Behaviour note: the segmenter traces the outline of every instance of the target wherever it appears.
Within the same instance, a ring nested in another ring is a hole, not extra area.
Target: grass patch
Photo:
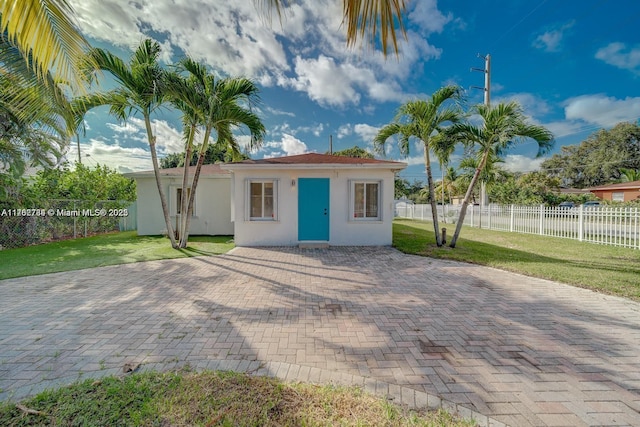
[[[58,390],[44,392],[17,405],[12,403],[0,403],[0,425],[23,426],[54,425],[109,425],[164,426],[182,425],[197,426],[456,426],[471,426],[476,424],[459,419],[444,411],[411,411],[365,393],[361,389],[303,384],[287,384],[275,379],[228,372],[209,372],[200,373],[186,372],[132,374],[125,377],[108,377],[101,380],[86,380]]]
[[[454,250],[447,246],[437,248],[431,222],[405,220],[395,220],[393,227],[393,245],[398,249],[407,253],[484,265],[532,276],[553,280],[635,300],[640,302],[640,251],[627,248],[600,245],[572,240],[534,235],[494,231],[469,227],[464,227]],[[447,230],[449,239],[455,230],[455,225],[442,224]]]
[[[194,236],[189,238],[189,246],[184,249],[172,249],[168,239],[160,236],[138,236],[135,231],[100,235],[0,251],[0,279],[4,279],[18,277],[112,265],[154,260],[190,257],[205,255],[215,255],[227,252],[234,247],[231,236]]]

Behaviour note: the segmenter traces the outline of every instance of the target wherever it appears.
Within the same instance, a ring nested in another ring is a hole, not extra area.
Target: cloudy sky
[[[295,0],[280,23],[277,17],[270,21],[258,0],[71,0],[79,27],[92,45],[105,48],[126,59],[143,39],[151,36],[163,46],[162,60],[169,65],[187,55],[205,63],[217,74],[254,78],[261,88],[260,114],[268,130],[263,148],[250,154],[255,158],[327,151],[332,134],[334,151],[355,146],[370,148],[372,139],[380,127],[392,120],[399,105],[406,100],[427,96],[445,84],[456,84],[465,88],[468,104],[482,103],[483,92],[473,86],[484,86],[484,74],[469,69],[485,67],[479,55],[491,54],[491,103],[517,99],[533,122],[547,126],[556,136],[556,147],[579,143],[595,130],[611,127],[621,121],[636,121],[640,116],[640,32],[636,31],[640,16],[640,3],[636,0],[416,0],[408,1],[407,40],[401,43],[399,59],[392,55],[385,59],[379,50],[365,47],[346,49],[341,0]],[[96,109],[86,116],[86,134],[80,137],[80,148],[85,164],[107,164],[123,172],[152,169],[141,117],[133,117],[124,124],[108,115],[108,109]],[[153,118],[160,156],[182,150],[179,114],[168,110]],[[536,146],[532,141],[515,148],[505,160],[507,169],[524,171],[536,170],[542,159],[535,159]],[[403,175],[411,180],[424,178],[421,147],[415,144],[408,158],[401,158],[391,141],[387,158],[410,163]],[[72,147],[68,158],[77,159],[77,149]],[[434,175],[441,173],[436,165]]]

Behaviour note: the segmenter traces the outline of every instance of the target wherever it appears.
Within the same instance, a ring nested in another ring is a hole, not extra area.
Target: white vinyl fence
[[[535,234],[572,239],[594,243],[640,249],[640,209],[627,207],[612,207],[606,206],[586,208],[580,207],[570,209],[544,206],[488,205],[490,206],[468,206],[464,225],[501,231]],[[414,204],[396,201],[395,206],[395,217],[432,221],[431,205],[426,204]],[[438,205],[438,220],[445,223],[455,223],[458,218],[461,205]]]

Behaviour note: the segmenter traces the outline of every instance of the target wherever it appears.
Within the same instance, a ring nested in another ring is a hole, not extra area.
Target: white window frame
[[[179,211],[179,201],[178,192],[182,190],[182,185],[170,185],[170,205],[171,216],[179,216],[178,209]],[[194,198],[192,214],[192,218],[197,216],[197,190]],[[190,185],[187,189],[187,194],[190,194],[191,190]]]
[[[382,208],[383,204],[382,201],[383,193],[382,195],[383,184],[383,180],[367,179],[362,179],[360,180],[350,180],[349,185],[350,190],[349,193],[349,221],[360,222],[379,222],[383,220]],[[356,217],[356,211],[355,207],[356,199],[356,184],[364,184],[364,198],[365,216],[367,203],[366,200],[366,186],[372,184],[377,184],[378,188],[377,195],[378,199],[377,208],[377,217]]]
[[[624,202],[624,192],[623,191],[619,192],[612,192],[611,198],[612,196],[612,201],[617,202]]]
[[[269,222],[278,221],[278,196],[279,180],[271,178],[250,178],[246,180],[245,191],[245,221],[258,222]],[[251,193],[251,184],[260,183],[263,185],[262,197],[263,195],[262,208],[264,215],[264,183],[271,183],[273,186],[273,212],[271,217],[266,217],[262,216],[258,217],[251,217],[252,212],[251,207],[252,198]]]

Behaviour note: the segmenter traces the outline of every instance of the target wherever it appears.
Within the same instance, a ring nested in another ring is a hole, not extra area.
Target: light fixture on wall
[[[296,181],[297,180],[293,179],[291,181],[291,186],[294,187],[295,187],[296,183]]]

